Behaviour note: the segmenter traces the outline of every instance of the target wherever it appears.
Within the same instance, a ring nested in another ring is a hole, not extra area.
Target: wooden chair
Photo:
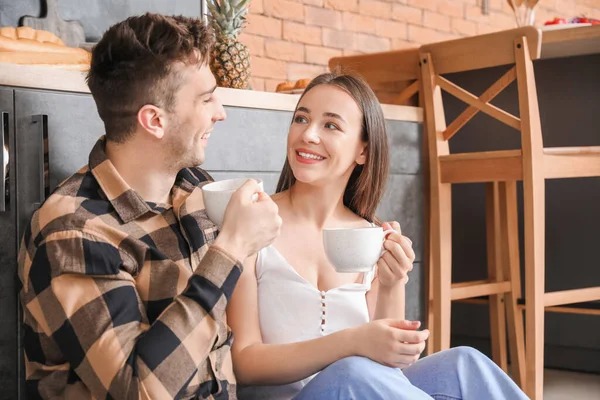
[[[414,96],[422,92],[420,76],[419,48],[415,48],[370,54],[339,57],[332,58],[329,63],[330,70],[335,70],[340,67],[361,74],[377,94],[380,101],[400,105],[415,104]],[[512,283],[508,278],[503,280],[503,276],[510,277],[510,271],[505,272],[501,270],[505,264],[500,259],[503,253],[500,249],[501,245],[500,205],[504,205],[504,209],[515,202],[500,203],[497,199],[488,203],[488,244],[490,256],[488,262],[489,276],[501,284],[490,287],[483,285],[472,296],[478,296],[494,293],[490,313],[493,350],[492,358],[502,369],[507,370],[506,323],[504,304],[500,295],[495,294],[499,287],[503,290],[515,290],[514,299],[520,298],[520,276],[516,274],[517,279]],[[433,300],[435,293],[432,276],[430,239],[425,245],[425,257],[424,264],[429,267],[426,270],[425,279],[428,283],[427,294],[429,300],[427,308],[427,326],[433,334],[427,346],[427,354],[432,354],[435,350],[433,338],[435,334]],[[462,283],[454,286],[453,299],[469,298],[464,294],[471,294],[469,287]],[[426,171],[428,171],[429,159],[428,140],[424,140],[423,159]],[[498,196],[501,189],[506,191],[505,186],[490,185],[489,196]],[[511,242],[513,251],[517,252],[514,257],[518,260],[518,243]],[[509,342],[512,348],[523,341],[514,339]],[[515,195],[514,186],[508,188],[507,195]],[[429,174],[425,174],[425,187],[429,187]],[[424,96],[418,96],[419,105],[423,107]],[[425,213],[425,225],[429,226],[429,213]],[[504,212],[512,212],[516,222],[516,209],[509,209]],[[425,209],[429,209],[429,196],[425,196],[426,201]],[[523,337],[521,323],[519,336]],[[504,240],[513,240],[505,235]],[[518,354],[523,354],[522,345]],[[503,232],[507,233],[506,229],[513,227],[505,227]]]
[[[496,358],[505,354],[502,319],[497,316],[503,312],[502,297],[507,315],[514,378],[532,399],[542,399],[544,356],[544,312],[546,307],[600,300],[600,287],[545,293],[545,179],[600,176],[600,147],[543,148],[543,144],[534,72],[532,60],[540,58],[541,33],[532,26],[508,31],[422,46],[420,50],[422,89],[428,136],[430,171],[430,234],[432,302],[431,306],[433,351],[439,351],[450,347],[451,300],[490,295],[491,325],[498,324],[492,331],[493,352]],[[488,260],[489,280],[451,284],[451,184],[482,182],[487,184]],[[450,154],[448,142],[479,110],[521,132],[521,149],[516,150]],[[502,65],[514,65],[479,97],[472,94],[444,78],[443,74],[487,68]],[[516,203],[516,183],[523,180],[524,206],[524,224],[526,341],[523,340],[523,320],[517,301],[520,297],[519,252]],[[516,79],[518,88],[519,118],[490,104],[491,100]],[[441,89],[469,104],[468,108],[446,127]]]

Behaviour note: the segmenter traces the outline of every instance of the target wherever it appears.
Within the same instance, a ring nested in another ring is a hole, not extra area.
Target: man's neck
[[[146,201],[155,203],[170,204],[170,200],[171,190],[174,184],[176,177],[178,171],[171,170],[165,160],[160,157],[160,152],[147,142],[130,140],[123,144],[107,141],[105,150],[108,158],[114,166],[120,175],[130,187],[134,190]]]

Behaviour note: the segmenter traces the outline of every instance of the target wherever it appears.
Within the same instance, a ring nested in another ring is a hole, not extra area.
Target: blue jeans
[[[293,400],[317,399],[321,400],[342,399],[372,400],[376,399],[395,400],[419,400],[423,399],[452,400],[458,399],[471,400],[514,400],[527,399],[527,397],[503,371],[487,357],[478,351],[468,347],[457,347],[425,357],[402,371],[398,369],[387,367],[363,357],[350,357],[331,364],[310,381]]]

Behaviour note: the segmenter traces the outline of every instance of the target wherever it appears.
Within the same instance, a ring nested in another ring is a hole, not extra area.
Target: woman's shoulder
[[[342,217],[345,225],[346,223],[348,228],[355,228],[370,227],[375,225],[373,223],[358,215],[348,208],[345,208],[345,211]]]
[[[271,195],[271,199],[275,202],[280,209],[285,208],[288,203],[289,203],[288,198],[289,200],[289,192],[290,191],[287,190],[280,192]]]
[[[284,190],[286,191],[278,192],[270,196],[272,199],[272,200],[276,202],[288,197],[289,190]]]

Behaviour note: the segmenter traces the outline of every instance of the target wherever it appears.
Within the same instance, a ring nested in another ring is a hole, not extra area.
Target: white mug
[[[349,273],[366,272],[370,271],[376,264],[378,260],[386,251],[382,249],[382,245],[387,235],[395,230],[391,229],[385,231],[381,227],[366,227],[362,228],[341,228],[323,229],[323,238],[324,248],[328,259],[337,272]]]
[[[249,178],[240,178],[238,179],[231,179],[209,183],[203,186],[202,190],[205,208],[209,219],[211,220],[221,229],[222,227],[225,211],[233,193],[239,189]],[[263,181],[259,179],[255,179],[258,183],[260,191],[264,191]],[[258,197],[258,193],[255,193],[252,197],[252,201],[257,201]]]

